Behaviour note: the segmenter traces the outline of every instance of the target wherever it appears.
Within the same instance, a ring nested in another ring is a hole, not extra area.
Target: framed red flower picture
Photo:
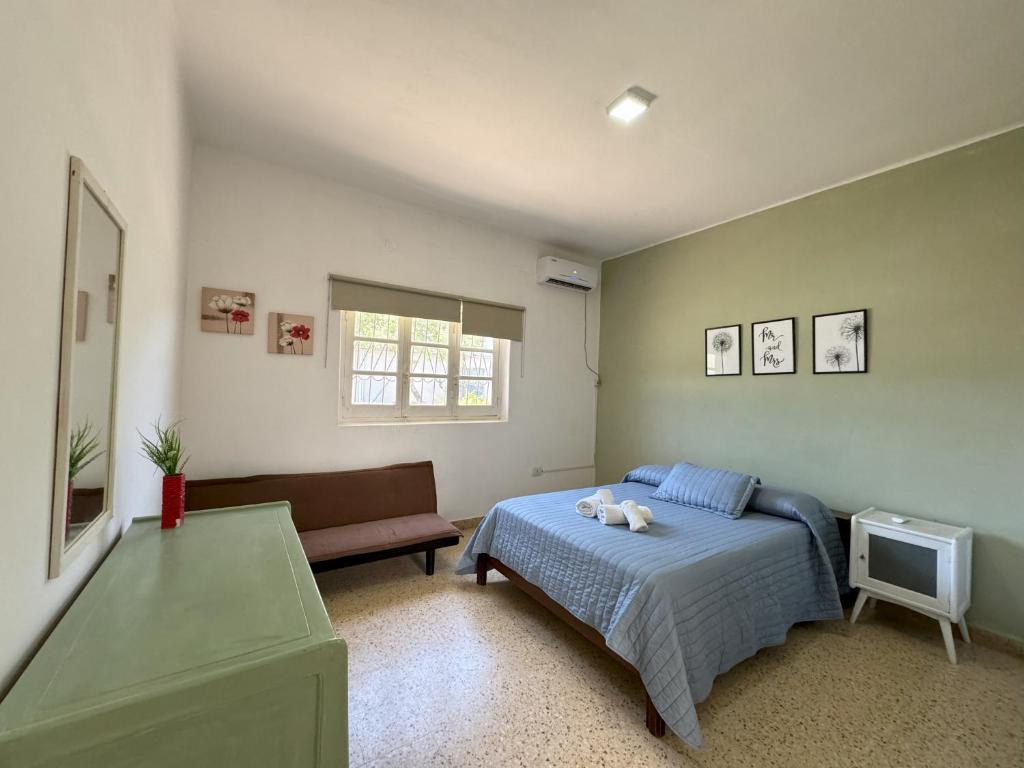
[[[203,287],[201,295],[201,331],[242,335],[254,335],[255,301],[255,294],[251,292]]]
[[[313,336],[314,320],[313,316],[273,312],[269,314],[267,353],[291,355],[314,355],[314,340]]]

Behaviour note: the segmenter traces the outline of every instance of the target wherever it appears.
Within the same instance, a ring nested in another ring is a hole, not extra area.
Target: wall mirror
[[[60,357],[49,576],[54,579],[83,548],[88,539],[113,519],[114,428],[121,289],[126,224],[104,191],[80,159],[72,156],[70,166]]]

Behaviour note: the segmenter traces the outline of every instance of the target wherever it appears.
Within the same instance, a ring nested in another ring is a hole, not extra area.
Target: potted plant
[[[98,450],[98,433],[87,419],[84,423],[74,428],[71,433],[69,443],[68,479],[66,519],[65,526],[65,543],[69,539],[72,520],[72,507],[74,487],[74,478],[87,466],[101,456],[104,452]]]
[[[154,425],[155,439],[151,440],[139,432],[142,444],[142,454],[152,462],[163,474],[161,529],[177,527],[183,523],[185,500],[185,478],[182,472],[188,461],[188,457],[184,457],[178,427],[180,420],[166,427],[162,427],[159,418]]]

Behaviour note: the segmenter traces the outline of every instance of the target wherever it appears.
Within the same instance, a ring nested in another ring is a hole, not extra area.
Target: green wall
[[[1024,148],[1024,128],[604,263],[603,270],[597,452],[598,482],[614,482],[633,465],[687,460],[759,474],[765,483],[798,488],[817,496],[835,509],[857,511],[869,505],[975,528],[972,622],[1017,639],[1024,638]],[[864,307],[869,308],[869,373],[862,375],[813,375],[811,365],[811,315]],[[750,372],[750,322],[797,316],[797,375],[753,376]],[[704,327],[742,323],[743,376],[704,377]]]

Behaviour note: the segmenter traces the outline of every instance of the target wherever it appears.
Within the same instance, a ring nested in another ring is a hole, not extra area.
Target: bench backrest
[[[432,462],[426,461],[369,469],[333,472],[267,475],[186,481],[186,510],[209,509],[286,500],[291,504],[293,521],[300,532],[415,514],[438,512]]]

